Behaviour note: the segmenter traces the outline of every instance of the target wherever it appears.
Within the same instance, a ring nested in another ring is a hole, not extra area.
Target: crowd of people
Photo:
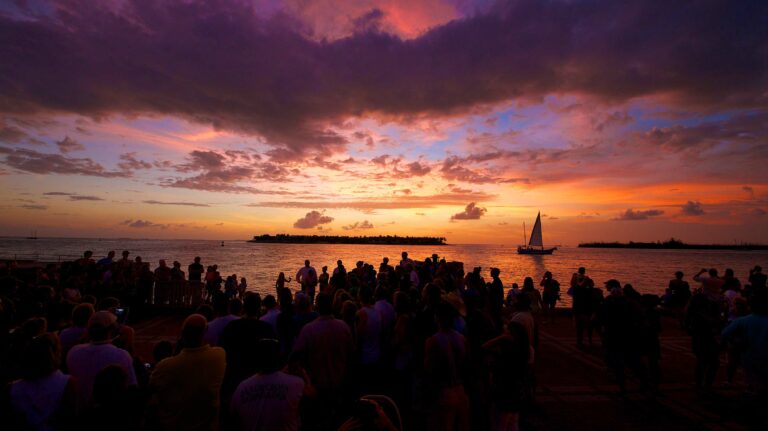
[[[324,266],[319,273],[307,259],[292,279],[280,272],[272,294],[248,291],[246,281],[233,274],[223,280],[214,264],[206,269],[196,257],[184,273],[178,261],[169,266],[162,260],[154,271],[127,251],[115,262],[113,252],[96,262],[89,251],[78,261],[25,271],[10,264],[0,272],[0,377],[7,385],[0,398],[0,423],[14,429],[136,429],[351,430],[356,429],[519,430],[520,415],[534,403],[539,325],[556,317],[555,306],[562,295],[560,282],[548,271],[536,286],[532,276],[506,289],[499,268],[491,268],[487,282],[478,266],[466,274],[461,263],[443,260],[436,254],[416,263],[405,251],[395,266],[385,256],[378,267],[359,260],[348,270],[340,259],[331,272]],[[571,295],[577,345],[584,349],[598,341],[621,395],[626,394],[626,369],[630,370],[648,396],[654,396],[659,386],[661,312],[673,314],[690,333],[696,361],[695,382],[702,392],[711,390],[722,350],[727,350],[729,383],[740,365],[744,370],[750,390],[763,395],[768,387],[768,299],[765,274],[756,266],[743,286],[729,269],[721,278],[715,269],[701,271],[692,278],[702,286],[692,289],[679,272],[663,296],[640,293],[630,285],[611,278],[600,289],[581,267],[573,274],[565,294]],[[179,300],[193,311],[182,322],[177,342],[161,341],[155,345],[150,359],[137,354],[131,323],[147,316],[149,304],[166,304]]]

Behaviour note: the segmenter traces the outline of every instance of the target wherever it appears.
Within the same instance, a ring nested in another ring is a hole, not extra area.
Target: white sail
[[[539,213],[532,231],[529,243],[529,246],[543,247],[543,243],[542,232],[541,224],[540,213]]]

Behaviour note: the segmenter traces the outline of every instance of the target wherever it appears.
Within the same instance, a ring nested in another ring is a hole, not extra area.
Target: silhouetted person
[[[630,299],[625,296],[618,281],[612,278],[605,283],[606,290],[610,292],[598,309],[596,319],[598,328],[601,334],[606,363],[613,372],[621,395],[626,394],[625,377],[625,368],[630,367],[645,386],[647,383],[645,370],[640,361],[642,342],[638,329],[641,321],[640,311]]]
[[[726,341],[738,341],[742,349],[742,361],[748,384],[759,394],[763,396],[768,395],[768,353],[768,290],[764,288],[755,291],[750,301],[750,306],[752,310],[752,314],[735,319],[721,332]]]
[[[208,325],[204,315],[192,314],[184,320],[181,331],[181,341],[184,347],[178,355],[164,359],[157,364],[150,378],[149,387],[152,394],[151,402],[154,407],[159,427],[168,430],[184,430],[217,429],[219,420],[220,398],[220,391],[226,367],[225,351],[218,347],[212,347],[202,341]]]
[[[464,390],[463,382],[467,357],[467,348],[465,338],[453,329],[454,321],[458,315],[457,310],[445,301],[439,303],[437,310],[438,331],[426,340],[425,346],[424,371],[435,395],[431,401],[427,415],[427,429],[434,430],[469,430],[469,401]]]
[[[597,308],[596,297],[599,295],[595,292],[594,283],[591,278],[585,275],[585,267],[580,267],[577,273],[574,273],[571,280],[569,291],[572,297],[572,311],[576,325],[577,339],[577,345],[582,348],[584,332],[586,329],[589,343],[591,346],[593,339],[593,331],[592,318]]]
[[[296,282],[301,283],[301,291],[309,296],[310,300],[310,303],[314,303],[315,289],[318,282],[318,276],[314,267],[310,266],[310,261],[305,259],[304,266],[297,271],[295,278]]]
[[[295,431],[299,429],[299,402],[302,397],[305,384],[301,378],[281,372],[282,365],[279,342],[273,339],[263,339],[258,341],[256,347],[260,354],[257,359],[256,366],[258,373],[248,378],[238,385],[231,399],[232,429],[255,431],[262,430],[276,430]]]
[[[261,307],[261,299],[258,293],[250,292],[245,295],[243,303],[244,316],[227,324],[219,339],[219,344],[226,352],[226,373],[222,387],[223,400],[227,401],[239,383],[257,372],[258,358],[260,354],[258,341],[267,338],[272,339],[277,338],[271,325],[258,319]]]
[[[76,399],[75,380],[58,370],[61,362],[59,340],[54,334],[46,333],[32,339],[22,352],[21,361],[21,379],[11,383],[9,390],[9,407],[14,414],[2,424],[3,429],[65,430],[71,426],[76,410]]]
[[[551,271],[546,271],[540,283],[543,290],[542,297],[542,301],[545,313],[549,318],[551,322],[554,318],[555,314],[555,307],[557,302],[560,298],[560,283],[555,279],[553,277]]]
[[[718,303],[710,300],[704,292],[700,292],[693,295],[687,307],[685,323],[692,340],[692,351],[696,358],[695,379],[696,389],[710,391],[719,366],[719,346],[716,337],[720,330],[720,308]]]

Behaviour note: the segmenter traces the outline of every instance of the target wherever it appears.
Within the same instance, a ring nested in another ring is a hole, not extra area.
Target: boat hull
[[[517,252],[518,254],[531,255],[552,255],[555,249],[556,251],[556,247],[547,249],[540,249],[524,247],[518,247]]]

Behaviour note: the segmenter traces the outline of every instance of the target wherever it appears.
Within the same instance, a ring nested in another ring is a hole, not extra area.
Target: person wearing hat
[[[88,325],[88,335],[91,341],[90,343],[77,345],[71,348],[66,359],[67,367],[71,375],[75,377],[78,397],[78,403],[81,408],[89,406],[92,400],[93,384],[98,373],[110,365],[116,365],[123,369],[128,377],[128,385],[137,385],[136,375],[132,365],[132,357],[127,351],[117,347],[111,343],[117,324],[117,317],[109,311],[98,311],[91,316]]]

